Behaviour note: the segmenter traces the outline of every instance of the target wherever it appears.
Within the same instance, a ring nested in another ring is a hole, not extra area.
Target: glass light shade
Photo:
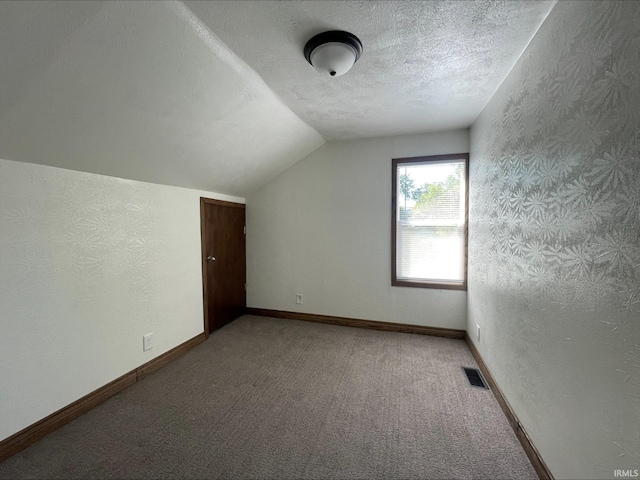
[[[349,71],[354,64],[357,58],[356,52],[353,47],[347,44],[339,42],[329,42],[321,45],[314,49],[310,55],[310,62],[319,73],[331,76],[340,76]]]

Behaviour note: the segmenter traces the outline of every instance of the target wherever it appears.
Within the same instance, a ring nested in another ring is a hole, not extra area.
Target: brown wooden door
[[[246,307],[246,293],[245,289],[246,275],[245,231],[245,205],[202,198],[201,202],[203,270],[205,320],[205,333],[210,333],[244,314]]]

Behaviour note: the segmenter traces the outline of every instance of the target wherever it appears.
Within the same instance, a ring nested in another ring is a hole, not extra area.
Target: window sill
[[[443,283],[427,282],[416,281],[408,280],[402,280],[392,279],[391,286],[402,287],[423,288],[440,289],[457,290],[466,291],[467,287],[466,282],[462,284]]]

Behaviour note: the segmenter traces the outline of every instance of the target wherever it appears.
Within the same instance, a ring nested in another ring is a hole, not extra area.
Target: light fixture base
[[[304,48],[304,55],[308,62],[315,68],[322,73],[327,73],[331,76],[339,76],[347,72],[360,57],[363,50],[362,42],[354,35],[345,31],[334,30],[321,33],[311,38],[306,44]]]

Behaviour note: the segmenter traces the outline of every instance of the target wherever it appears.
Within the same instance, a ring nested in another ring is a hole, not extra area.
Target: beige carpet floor
[[[470,386],[459,367],[476,365],[463,341],[269,318],[245,316],[224,327],[181,358],[129,388],[20,453],[0,464],[0,478],[155,478],[368,479],[535,479],[534,471],[491,392]]]

